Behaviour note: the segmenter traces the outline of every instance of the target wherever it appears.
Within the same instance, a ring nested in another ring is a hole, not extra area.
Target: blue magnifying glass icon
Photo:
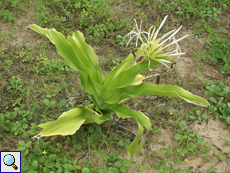
[[[8,154],[4,156],[3,160],[4,164],[8,166],[12,166],[16,171],[18,168],[14,163],[15,163],[15,159],[13,155],[9,154]]]

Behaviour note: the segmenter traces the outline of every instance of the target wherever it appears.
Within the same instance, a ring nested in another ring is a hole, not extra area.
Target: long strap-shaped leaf
[[[75,108],[63,113],[57,120],[38,125],[38,127],[45,128],[37,135],[43,136],[47,136],[60,135],[64,136],[69,135],[73,135],[80,127],[83,123],[90,123],[95,122],[99,124],[103,123],[103,122],[108,120],[111,119],[112,113],[112,112],[107,111],[102,115],[99,114],[93,110],[89,108],[79,106]]]
[[[73,34],[72,38],[73,38],[75,42],[78,46],[83,52],[89,60],[93,66],[97,71],[100,75],[99,76],[101,81],[103,82],[104,75],[103,74],[101,69],[98,64],[98,60],[95,53],[94,52],[91,46],[84,42],[84,38],[83,34],[79,31],[78,31],[74,33]]]
[[[38,127],[45,128],[37,135],[43,136],[62,135],[64,136],[69,135],[73,135],[80,127],[86,120],[92,122],[94,121],[90,119],[90,112],[88,111],[83,107],[79,107],[75,108],[63,113],[57,120],[43,124],[38,125]]]
[[[135,64],[135,62],[132,63],[136,65],[131,65],[131,67],[126,70],[122,71],[119,75],[113,78],[108,82],[107,81],[107,86],[105,83],[106,90],[121,88],[125,87],[129,85],[133,82],[137,75],[145,71],[149,68],[152,68],[162,63],[156,60],[151,60],[151,61],[150,65],[147,61],[142,61],[144,62],[140,63]],[[167,61],[171,60],[171,58],[167,57],[162,57],[158,59],[168,60]]]
[[[128,152],[130,153],[130,163],[132,162],[133,156],[133,155],[141,150],[143,146],[143,139],[142,142],[138,145],[139,142],[144,130],[143,128],[144,126],[147,130],[147,132],[149,132],[151,128],[151,123],[148,117],[141,112],[139,111],[137,112],[130,110],[128,106],[122,103],[120,104],[112,105],[107,109],[111,109],[120,117],[125,118],[129,118],[138,123],[139,129],[137,134],[134,140],[130,145],[128,148]]]
[[[140,96],[153,95],[167,96],[176,98],[180,98],[186,100],[187,102],[202,106],[206,106],[205,107],[209,105],[209,104],[210,103],[201,97],[195,95],[177,86],[171,85],[165,85],[153,84],[145,82],[144,82],[139,85],[131,85],[127,87],[116,90],[115,92],[111,94],[110,90],[105,91],[101,97],[102,98],[107,101],[104,101],[109,104],[113,104],[125,99],[132,97]]]
[[[135,57],[131,52],[124,61],[123,61],[117,66],[106,76],[104,80],[104,84],[107,85],[108,81],[109,82],[116,77],[123,71],[128,69],[134,65],[136,65],[132,62],[135,60]]]
[[[49,38],[52,43],[56,45],[57,51],[67,62],[73,69],[78,70],[81,75],[84,79],[84,81],[88,81],[89,82],[85,82],[82,86],[88,93],[92,94],[97,95],[104,91],[104,87],[102,86],[103,82],[103,74],[98,65],[96,56],[93,51],[91,47],[86,45],[83,40],[84,38],[81,32],[80,31],[76,31],[73,35],[73,37],[68,36],[68,42],[66,39],[60,32],[58,32],[54,29],[44,29],[34,24],[29,26],[31,27],[30,28],[44,35]]]

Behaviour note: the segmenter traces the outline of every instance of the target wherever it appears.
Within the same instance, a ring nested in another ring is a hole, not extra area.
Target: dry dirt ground
[[[180,45],[183,52],[188,52],[187,54],[175,60],[176,64],[175,63],[174,70],[180,71],[179,77],[181,88],[186,84],[183,81],[187,82],[186,78],[193,76],[196,76],[197,70],[200,65],[198,60],[194,59],[193,48],[195,47],[190,44],[201,46],[205,43],[203,38],[193,37],[192,31],[185,27],[184,26],[180,35],[190,34],[190,41],[186,40],[181,43]],[[148,173],[157,172],[157,171],[152,169],[152,163],[156,163],[162,159],[160,157],[154,158],[151,153],[152,153],[156,150],[157,151],[163,150],[169,146],[172,148],[176,148],[178,145],[174,137],[175,134],[172,132],[172,128],[168,128],[164,126],[165,127],[160,128],[163,132],[159,138],[154,138],[153,136],[149,135],[145,138],[146,142],[145,147],[140,153],[134,155],[134,164],[142,161],[143,157],[147,155],[147,160],[142,163],[148,169],[144,172]],[[190,130],[198,132],[207,141],[209,140],[213,142],[213,148],[217,150],[223,150],[230,153],[230,147],[228,146],[223,147],[222,144],[226,143],[225,137],[230,136],[230,132],[224,123],[220,120],[212,118],[209,118],[209,120],[200,122],[196,121],[189,125]],[[230,171],[230,167],[229,158],[224,161],[220,161],[211,157],[213,150],[212,152],[195,156],[192,154],[187,158],[189,161],[189,165],[183,162],[175,167],[189,167],[192,172],[202,172],[202,173],[207,171],[208,166],[213,165],[218,169],[218,173],[226,172],[226,170]],[[17,23],[22,26],[23,30],[13,30],[12,28],[8,28],[6,24],[0,23],[0,30],[6,30],[16,34],[17,38],[16,40],[9,43],[13,46],[19,45],[27,47],[34,43],[35,47],[42,45],[42,39],[39,38],[35,40],[37,33],[33,32],[32,30],[28,29],[28,25],[35,22],[31,19],[31,15],[29,12],[26,17],[23,17],[23,21],[19,19]],[[201,79],[203,80],[210,79],[210,76],[213,81],[220,80],[224,81],[224,76],[219,74],[218,73],[218,68],[211,66],[206,66],[202,67],[201,72]],[[100,56],[104,55],[103,45],[91,45],[93,46],[100,62]],[[124,127],[137,131],[137,126],[133,123]],[[199,88],[195,88],[197,89],[192,89],[192,93],[202,96]],[[97,157],[96,150],[94,153],[98,159],[93,163],[100,165],[102,161],[100,157]],[[209,164],[202,161],[204,156],[208,157],[210,160]],[[127,153],[119,153],[128,159],[129,157]],[[79,164],[81,164],[83,160],[91,158],[89,157],[84,157],[80,160]],[[85,153],[79,153],[79,155],[76,159],[78,160]],[[108,73],[108,69],[102,69],[105,75]],[[165,82],[166,85],[169,82]],[[133,109],[135,110],[135,106]]]

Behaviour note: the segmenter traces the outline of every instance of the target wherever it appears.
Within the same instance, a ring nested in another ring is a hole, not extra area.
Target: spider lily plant
[[[59,32],[53,29],[42,28],[34,24],[28,26],[32,29],[48,38],[56,47],[58,54],[62,56],[67,62],[69,66],[78,71],[79,71],[81,84],[84,90],[89,93],[93,103],[85,107],[81,106],[78,106],[62,114],[57,120],[37,125],[44,129],[36,136],[38,137],[60,135],[64,136],[68,135],[72,135],[79,129],[82,124],[91,123],[95,122],[100,124],[112,118],[114,114],[122,118],[128,118],[137,123],[139,129],[135,138],[127,149],[130,155],[130,162],[132,162],[133,156],[142,149],[144,140],[139,142],[145,128],[148,133],[151,128],[151,124],[150,120],[145,114],[139,111],[135,112],[122,102],[131,97],[154,95],[166,96],[183,99],[190,103],[206,107],[209,105],[208,101],[185,90],[177,86],[171,85],[164,85],[148,83],[142,81],[151,76],[144,76],[139,74],[160,64],[170,63],[171,60],[182,54],[177,43],[187,36],[185,36],[177,40],[174,37],[181,27],[175,31],[170,31],[160,38],[157,39],[157,35],[167,18],[165,18],[157,31],[151,28],[148,33],[143,31],[137,26],[137,31],[133,30],[125,37],[131,36],[129,43],[132,38],[137,37],[136,46],[138,45],[138,40],[141,40],[141,45],[136,53],[130,53],[124,61],[117,66],[105,77],[104,76],[101,69],[98,65],[97,58],[92,48],[86,43],[85,43],[83,34],[79,31],[74,32],[72,36],[68,36],[67,39]],[[165,48],[175,44],[176,48],[173,52],[161,53]],[[166,46],[163,44],[172,39],[174,40]],[[140,56],[144,57],[141,61],[137,63],[137,60]]]

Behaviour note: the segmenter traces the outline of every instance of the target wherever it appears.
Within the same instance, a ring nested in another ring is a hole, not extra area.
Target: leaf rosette
[[[34,24],[28,26],[32,29],[48,38],[56,47],[58,54],[62,56],[65,59],[69,66],[78,71],[79,71],[81,84],[84,90],[90,94],[93,104],[89,105],[86,107],[78,106],[62,114],[57,120],[38,125],[38,127],[44,128],[38,135],[39,137],[46,136],[60,135],[64,136],[68,135],[72,135],[79,129],[82,124],[95,122],[100,124],[112,118],[114,113],[121,118],[128,118],[136,122],[139,128],[137,135],[128,148],[128,152],[130,153],[130,162],[132,162],[133,155],[142,149],[144,140],[139,143],[141,137],[145,129],[149,132],[151,128],[151,123],[149,118],[140,111],[135,112],[122,102],[131,97],[154,95],[166,96],[183,99],[190,103],[206,107],[209,105],[208,101],[185,90],[177,86],[171,85],[164,86],[166,85],[153,84],[142,81],[151,76],[144,76],[139,74],[158,65],[168,63],[174,58],[183,54],[181,53],[177,43],[185,37],[175,40],[174,36],[178,32],[181,27],[175,31],[170,31],[157,40],[157,35],[167,18],[165,18],[156,32],[155,33],[155,28],[151,31],[151,27],[148,33],[143,31],[137,27],[137,32],[133,30],[126,36],[132,35],[129,41],[137,35],[136,47],[139,39],[141,40],[142,44],[135,54],[130,53],[126,59],[117,66],[105,77],[104,76],[101,69],[98,65],[98,60],[92,48],[85,42],[83,34],[79,31],[74,32],[72,36],[68,36],[67,39],[59,32],[53,29],[42,28]],[[173,52],[161,53],[164,49],[173,44],[175,44],[176,48]],[[145,59],[137,63],[137,59],[142,55]],[[174,40],[166,46],[163,44],[171,39]]]

